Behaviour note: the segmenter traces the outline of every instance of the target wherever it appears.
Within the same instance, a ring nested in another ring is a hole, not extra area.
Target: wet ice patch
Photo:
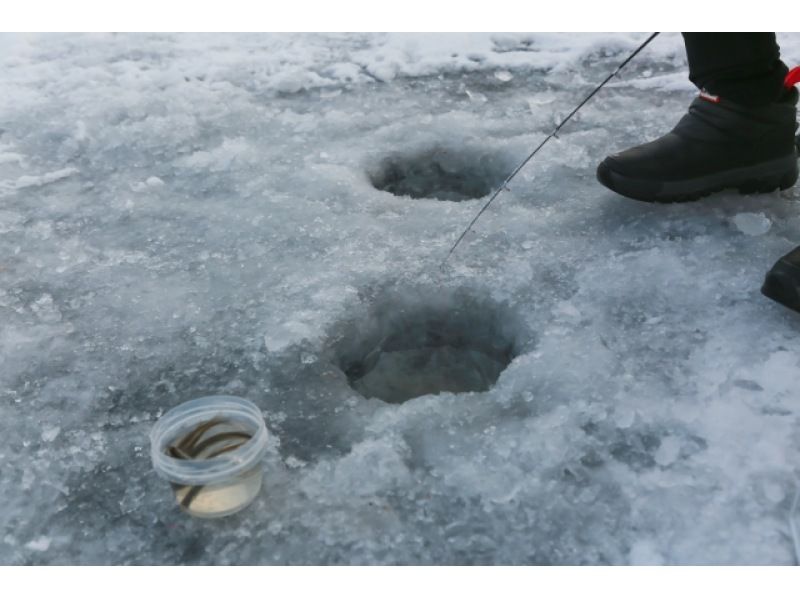
[[[431,290],[388,294],[377,302],[376,306],[366,320],[353,323],[336,349],[338,363],[352,388],[367,398],[378,398],[390,403],[400,403],[419,396],[444,393],[482,392],[490,389],[518,352],[515,319],[511,313],[488,300],[463,292],[446,292]]]
[[[372,184],[376,188],[402,197],[421,198],[431,198],[446,201],[460,201],[484,197],[493,191],[504,180],[508,173],[505,161],[502,157],[482,150],[437,146],[419,151],[387,156],[368,173]]]

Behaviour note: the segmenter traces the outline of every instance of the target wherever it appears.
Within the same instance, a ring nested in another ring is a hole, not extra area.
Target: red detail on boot
[[[715,95],[710,94],[710,93],[705,90],[701,90],[699,97],[710,102],[715,103],[719,103],[720,101],[720,97]]]
[[[798,66],[789,71],[784,81],[784,85],[787,89],[791,89],[794,86],[800,83],[800,66]]]

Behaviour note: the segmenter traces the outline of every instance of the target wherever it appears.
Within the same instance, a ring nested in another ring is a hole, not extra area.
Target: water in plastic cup
[[[186,402],[171,410],[158,420],[151,433],[151,458],[156,472],[171,483],[177,504],[186,512],[196,517],[213,518],[233,514],[243,509],[254,500],[260,490],[262,479],[262,460],[267,448],[267,432],[260,410],[251,402],[237,397],[225,396],[210,396]]]

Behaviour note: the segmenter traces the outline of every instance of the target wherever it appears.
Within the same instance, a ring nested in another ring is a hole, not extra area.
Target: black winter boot
[[[769,298],[789,308],[800,312],[800,246],[778,260],[766,276],[761,292]]]
[[[650,202],[676,202],[696,200],[715,191],[735,189],[742,193],[768,192],[793,186],[798,178],[798,157],[795,138],[798,91],[793,86],[785,91],[780,101],[757,107],[745,107],[703,92],[690,106],[688,112],[671,132],[654,141],[607,157],[597,168],[597,178],[606,187],[629,198]]]

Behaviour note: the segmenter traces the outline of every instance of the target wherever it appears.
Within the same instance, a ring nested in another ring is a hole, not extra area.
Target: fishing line
[[[513,170],[493,193],[489,199],[475,216],[450,249],[447,255],[441,262],[434,275],[437,279],[442,276],[445,264],[455,250],[477,221],[499,195],[502,190],[507,190],[507,186],[510,182],[522,169],[546,144],[551,138],[556,137],[563,126],[612,79],[650,43],[660,32],[653,33],[642,43],[609,75],[566,116],[544,140]],[[375,362],[384,350],[391,335],[384,337],[368,355],[366,361]],[[356,375],[372,364],[363,362],[354,366],[359,370],[352,370],[348,375]],[[418,279],[428,270],[428,265],[423,262],[416,275],[405,278]],[[395,280],[383,289],[398,285],[399,280]]]
[[[513,170],[474,217],[450,249],[446,257],[442,261],[439,267],[443,267],[449,258],[480,217],[490,206],[503,190],[508,190],[507,185],[522,169],[547,143],[553,137],[558,138],[558,133],[563,126],[596,94],[612,79],[660,33],[655,31],[638,47],[601,83],[573,110],[569,113],[541,143]]]

